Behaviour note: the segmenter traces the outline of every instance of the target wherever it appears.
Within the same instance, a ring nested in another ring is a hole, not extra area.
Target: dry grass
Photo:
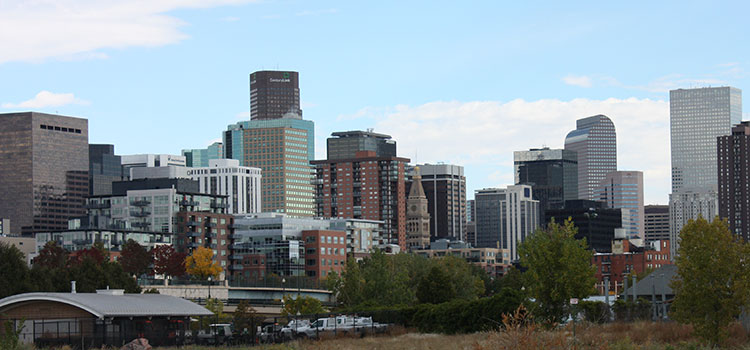
[[[554,330],[544,330],[511,316],[511,320],[505,320],[506,330],[459,335],[422,334],[401,328],[391,334],[365,337],[340,336],[332,339],[297,341],[284,344],[262,346],[253,348],[260,350],[326,350],[330,349],[361,350],[367,349],[378,350],[436,350],[440,349],[473,350],[507,349],[512,350],[560,349],[593,350],[628,350],[632,349],[655,350],[694,350],[709,349],[701,346],[691,335],[693,329],[689,326],[673,323],[638,322],[634,323],[614,323],[602,325],[586,324],[577,324],[575,338],[571,324]],[[750,350],[750,339],[742,327],[738,324],[732,326],[726,348]],[[180,349],[211,350],[226,350],[227,348],[216,348],[191,346]]]

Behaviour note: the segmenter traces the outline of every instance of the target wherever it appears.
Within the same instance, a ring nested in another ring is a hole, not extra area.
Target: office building
[[[598,200],[597,191],[598,186],[608,173],[617,170],[617,155],[616,132],[614,124],[607,116],[599,115],[576,120],[576,129],[567,134],[565,141],[565,150],[577,152],[578,182],[578,199]]]
[[[204,149],[184,149],[181,153],[186,159],[186,167],[209,167],[209,160],[224,158],[223,142],[215,142]]]
[[[354,158],[346,159],[318,160],[310,162],[315,166],[316,176],[314,180],[315,188],[316,216],[328,218],[349,218],[384,221],[380,235],[381,244],[397,244],[402,251],[406,251],[406,212],[405,167],[410,160],[406,158],[394,157],[378,157],[374,151],[359,151]]]
[[[120,156],[121,160],[122,170],[127,179],[130,179],[131,173],[130,169],[141,167],[155,167],[174,166],[185,167],[187,162],[185,156],[162,154],[139,154],[135,155],[124,155]]]
[[[332,137],[327,139],[327,159],[349,159],[354,158],[357,152],[364,151],[373,151],[379,157],[396,157],[396,142],[392,140],[390,135],[375,133],[370,130],[365,131],[356,131],[336,132],[332,133]]]
[[[626,229],[628,239],[644,239],[645,235],[644,224],[643,173],[639,171],[615,171],[606,175],[605,179],[601,183],[599,189],[599,200],[605,202],[607,207],[617,209],[625,209],[622,213],[622,227]]]
[[[298,72],[288,71],[258,71],[250,74],[250,110],[251,120],[264,120],[285,118],[292,119],[302,119],[302,112],[300,104],[299,76]]]
[[[112,193],[112,182],[126,180],[128,175],[123,172],[123,168],[121,164],[121,157],[115,154],[114,149],[114,145],[108,144],[89,144],[89,195],[94,196]]]
[[[514,163],[515,183],[532,186],[534,199],[539,200],[542,213],[553,208],[562,208],[566,200],[578,199],[578,156],[576,152],[564,149],[550,149],[545,147],[540,149],[531,149],[527,151],[514,151]],[[547,222],[542,214],[542,222]]]
[[[466,240],[467,220],[466,181],[463,166],[447,164],[420,164],[421,183],[428,202],[428,212],[430,216],[430,236],[432,240],[444,238],[452,240]],[[413,179],[406,183],[406,190],[409,192],[414,182]]]
[[[186,178],[198,181],[198,192],[208,194],[228,196],[227,214],[241,214],[261,212],[261,169],[240,166],[238,160],[232,159],[211,159],[208,167],[177,167],[173,166],[159,167],[149,167],[133,168],[132,173],[133,179],[162,178]]]
[[[669,240],[670,235],[669,222],[670,224],[669,205],[648,205],[644,207],[644,223],[645,241],[648,243],[659,240]]]
[[[384,222],[375,220],[351,219],[330,219],[330,230],[346,231],[347,243],[346,247],[347,256],[355,258],[358,261],[369,256],[371,251],[379,245],[380,240],[380,232]]]
[[[476,237],[477,247],[505,249],[509,251],[511,260],[518,260],[518,245],[537,229],[539,225],[539,201],[533,199],[531,186],[525,185],[512,185],[502,189],[495,188],[483,189],[475,191],[475,207]]]
[[[85,215],[84,201],[89,192],[88,121],[85,119],[33,112],[0,114],[0,200],[0,217],[11,220],[13,232],[29,236],[34,232],[66,229],[70,218]]]
[[[671,254],[673,258],[679,248],[679,233],[684,225],[691,219],[695,219],[700,215],[709,220],[718,214],[718,204],[717,137],[731,135],[732,126],[740,123],[742,114],[741,90],[731,87],[718,87],[714,88],[680,89],[670,91],[670,119],[672,182],[672,193],[670,197],[670,232]]]
[[[617,230],[623,232],[623,238],[627,231],[622,228],[622,210],[607,208],[604,202],[584,200],[572,200],[566,202],[562,209],[551,209],[548,216],[549,220],[553,220],[560,225],[570,218],[578,231],[575,237],[577,239],[586,239],[588,248],[598,252],[611,252],[612,240],[615,238]]]
[[[731,230],[746,241],[750,241],[750,122],[745,121],[732,128],[732,134],[727,136],[719,136],[718,141],[718,172],[719,206],[719,216],[727,220]]]
[[[419,167],[416,167],[412,180],[412,185],[406,201],[406,224],[407,246],[410,250],[425,248],[429,246],[430,242],[430,215],[428,211],[428,201],[422,186],[420,171]]]
[[[313,186],[310,182],[313,170],[309,163],[314,158],[314,122],[305,120],[286,118],[281,119],[244,121],[228,127],[224,134],[224,142],[225,158],[238,159],[241,166],[258,168],[262,169],[261,192],[262,212],[278,212],[296,216],[313,216],[315,212]]]

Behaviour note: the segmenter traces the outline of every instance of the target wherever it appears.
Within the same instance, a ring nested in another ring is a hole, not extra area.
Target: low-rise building
[[[492,276],[502,276],[511,265],[510,251],[508,249],[488,248],[475,248],[468,244],[461,241],[450,241],[442,239],[431,243],[430,249],[417,250],[413,251],[417,255],[430,258],[449,256],[454,256],[462,258],[471,263],[480,267]]]
[[[669,240],[663,240],[653,241],[643,247],[636,246],[629,240],[624,237],[624,231],[619,231],[620,236],[612,241],[612,245],[611,252],[603,253],[595,253],[592,259],[592,264],[596,266],[597,289],[601,295],[605,290],[605,279],[609,281],[609,291],[617,295],[623,288],[624,279],[634,274],[640,274],[660,268],[666,265],[671,265]]]
[[[27,264],[31,265],[31,260],[35,257],[38,252],[34,237],[8,236],[4,235],[0,235],[0,243],[4,243],[9,245],[14,246],[23,253],[26,260]]]
[[[346,262],[346,231],[324,230],[307,230],[302,232],[302,236],[305,246],[305,272],[306,276],[324,279],[333,272],[340,274],[344,269]]]

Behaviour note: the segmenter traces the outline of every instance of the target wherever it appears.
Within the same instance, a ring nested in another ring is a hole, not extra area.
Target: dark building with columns
[[[750,240],[750,180],[747,179],[750,175],[750,121],[744,121],[732,127],[731,135],[718,137],[717,145],[718,165],[719,211],[719,217],[727,219],[731,230],[746,241]]]
[[[13,232],[29,235],[33,232],[68,229],[68,219],[85,215],[84,201],[89,192],[88,121],[85,119],[33,112],[0,114],[0,217],[11,219]]]

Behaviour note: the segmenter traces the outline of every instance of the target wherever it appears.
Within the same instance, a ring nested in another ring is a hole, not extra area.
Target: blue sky
[[[31,2],[11,0],[0,3],[0,112],[34,110],[88,118],[91,143],[114,143],[119,154],[150,153],[179,153],[182,148],[201,148],[220,138],[227,125],[249,117],[248,74],[259,69],[299,70],[304,118],[316,122],[317,158],[324,158],[324,139],[334,131],[371,128],[396,138],[400,155],[421,162],[444,162],[465,165],[469,190],[512,184],[512,151],[542,146],[560,147],[577,119],[602,112],[614,120],[618,133],[618,168],[645,171],[646,202],[667,204],[669,188],[669,140],[668,89],[728,85],[748,90],[748,4],[737,2],[571,2],[339,1],[145,0],[128,1],[46,0]]]

